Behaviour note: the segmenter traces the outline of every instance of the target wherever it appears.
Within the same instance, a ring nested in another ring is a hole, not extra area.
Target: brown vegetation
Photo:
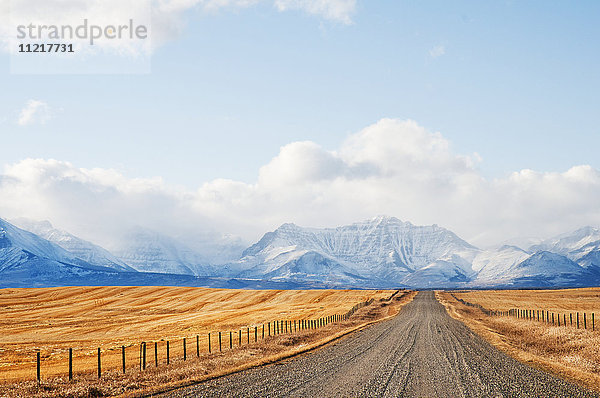
[[[158,386],[184,384],[242,367],[269,361],[305,350],[313,345],[347,332],[369,320],[393,315],[408,297],[404,295],[401,300],[385,301],[394,291],[343,291],[325,290],[303,291],[257,291],[151,287],[105,288],[14,289],[0,290],[0,326],[7,332],[0,336],[0,374],[5,381],[0,386],[0,395],[23,396],[90,396],[113,395],[152,390]],[[358,311],[350,320],[329,325],[321,329],[280,335],[262,340],[262,324],[279,320],[313,319],[346,312],[356,303],[375,298],[375,303]],[[142,341],[148,342],[147,360],[148,369],[139,372],[139,346]],[[68,347],[74,347],[75,381],[67,380]],[[42,383],[39,387],[35,381],[35,352],[42,350]],[[103,374],[100,382],[96,378],[96,347],[102,347]],[[125,376],[120,373],[120,348],[126,346],[128,368]],[[171,364],[166,366],[165,350],[166,340],[170,341]],[[183,361],[182,337],[187,337],[188,362]],[[219,353],[216,332],[228,332],[223,334],[223,352]],[[248,343],[247,326],[258,330],[258,342],[254,343],[253,329]],[[154,342],[158,343],[159,367],[154,364]],[[212,332],[212,354],[208,354],[208,332]],[[196,353],[196,335],[200,336],[200,357]],[[229,334],[232,330],[234,350],[229,350]],[[241,329],[243,340],[240,348],[238,334]]]
[[[600,288],[588,289],[549,290],[539,291],[534,290],[437,292],[438,298],[446,307],[451,316],[462,321],[492,344],[518,360],[554,373],[598,391],[600,383],[600,333],[597,328],[593,332],[588,324],[588,330],[569,326],[554,326],[535,320],[518,319],[507,316],[487,316],[480,309],[462,304],[451,295],[474,304],[478,304],[489,310],[506,311],[513,308],[536,310],[544,310],[564,315],[569,319],[569,313],[583,312],[600,314]]]

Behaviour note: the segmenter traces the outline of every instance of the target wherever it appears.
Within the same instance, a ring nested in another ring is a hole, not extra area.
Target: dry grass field
[[[159,363],[164,365],[166,340],[170,341],[171,358],[183,357],[182,338],[187,337],[187,356],[196,356],[196,335],[200,336],[200,352],[208,352],[208,333],[213,332],[212,348],[218,350],[218,341],[214,332],[234,332],[234,346],[238,346],[238,331],[243,328],[243,342],[247,343],[247,327],[257,326],[262,334],[262,324],[279,320],[313,319],[346,312],[355,304],[370,299],[388,298],[394,291],[324,290],[283,291],[266,290],[260,291],[192,288],[150,287],[76,287],[40,289],[0,289],[0,383],[36,379],[36,351],[42,352],[42,379],[67,375],[68,349],[73,348],[75,374],[93,374],[97,367],[97,348],[101,346],[103,372],[121,367],[121,346],[126,346],[127,366],[134,369],[139,368],[139,346],[142,341],[148,342],[148,363],[154,364],[154,342],[158,342]],[[229,333],[223,333],[223,346],[229,347]]]
[[[562,314],[566,313],[585,312],[589,314],[594,312],[600,316],[600,288],[583,288],[581,289],[545,290],[509,290],[475,291],[454,292],[456,297],[472,303],[479,304],[488,309],[504,311],[513,308],[543,310]]]
[[[450,292],[438,292],[438,297],[448,310],[451,316],[464,322],[473,330],[494,345],[517,359],[554,373],[600,392],[600,322],[596,318],[596,330],[592,332],[590,324],[585,331],[581,322],[579,330],[575,326],[551,325],[535,320],[528,320],[505,316],[486,316],[479,309],[467,306],[454,299]],[[544,290],[468,291],[453,292],[455,297],[491,310],[504,311],[511,309],[545,310],[557,314],[569,320],[569,314],[586,312],[589,319],[591,312],[600,315],[600,288],[587,288],[585,289]]]

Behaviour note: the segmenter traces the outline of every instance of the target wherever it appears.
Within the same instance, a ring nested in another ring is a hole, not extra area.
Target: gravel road
[[[268,366],[257,368],[166,393],[162,397],[391,397],[597,397],[598,395],[543,372],[529,367],[514,360],[494,348],[461,323],[448,316],[443,306],[436,300],[433,292],[421,292],[395,318],[372,326],[318,350]]]

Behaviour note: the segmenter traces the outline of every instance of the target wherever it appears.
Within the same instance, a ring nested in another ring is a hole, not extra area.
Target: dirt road
[[[454,397],[597,397],[598,395],[550,375],[517,362],[494,348],[461,323],[448,316],[443,306],[437,302],[433,292],[420,292],[410,304],[406,305],[397,317],[355,333],[349,337],[314,352],[269,366],[257,368],[167,393],[164,397]]]

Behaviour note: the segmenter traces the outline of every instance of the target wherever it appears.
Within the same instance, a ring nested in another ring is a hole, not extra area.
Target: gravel
[[[364,329],[316,351],[271,365],[252,369],[169,392],[160,396],[173,398],[186,397],[598,397],[598,395],[554,376],[527,366],[511,358],[494,348],[460,322],[449,317],[444,308],[436,299],[433,292],[420,292],[395,318]]]

